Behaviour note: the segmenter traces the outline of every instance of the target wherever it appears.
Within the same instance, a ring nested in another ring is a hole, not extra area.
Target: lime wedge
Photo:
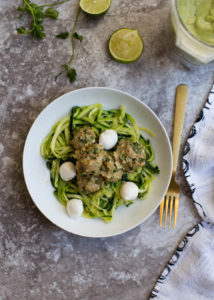
[[[82,10],[86,13],[90,15],[97,16],[98,16],[102,15],[106,13],[110,7],[111,3],[111,0],[81,0],[80,2],[80,6]]]
[[[144,48],[143,41],[138,32],[136,29],[122,28],[113,33],[110,38],[109,41],[108,47],[111,55],[116,61],[124,63],[130,63],[136,61],[140,57],[142,53]]]

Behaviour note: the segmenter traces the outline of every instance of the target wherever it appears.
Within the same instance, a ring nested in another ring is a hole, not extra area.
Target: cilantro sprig
[[[77,73],[75,69],[71,67],[75,56],[75,39],[78,39],[81,43],[83,39],[83,36],[79,35],[76,31],[76,26],[81,12],[81,8],[79,7],[77,11],[72,31],[70,36],[71,38],[72,54],[69,62],[66,64],[61,65],[62,71],[58,74],[55,77],[55,81],[57,80],[59,76],[61,76],[65,71],[66,73],[66,75],[71,83],[75,81],[77,76]],[[67,32],[63,32],[59,34],[56,36],[59,38],[64,38],[68,37]]]
[[[44,27],[41,25],[43,22],[45,18],[50,18],[55,20],[58,18],[58,14],[59,14],[57,10],[53,8],[54,6],[62,4],[66,2],[71,1],[69,0],[57,1],[57,2],[45,4],[43,5],[38,5],[29,0],[22,0],[23,4],[18,7],[17,9],[20,13],[19,17],[17,18],[22,18],[22,16],[26,13],[30,14],[32,21],[30,27],[28,28],[22,26],[16,29],[18,34],[23,34],[25,35],[30,34],[35,38],[44,38],[46,35],[44,31]]]
[[[17,9],[20,13],[18,18],[22,18],[25,13],[29,14],[32,20],[31,24],[29,28],[23,27],[24,26],[17,28],[18,34],[22,34],[26,35],[29,34],[36,38],[41,39],[45,37],[46,35],[44,31],[43,23],[45,18],[50,18],[56,20],[59,14],[57,10],[52,7],[62,4],[71,0],[64,0],[46,4],[40,5],[35,4],[30,0],[22,0],[23,3]],[[61,32],[55,36],[60,39],[66,39],[70,36],[71,40],[72,54],[70,59],[68,63],[61,65],[62,70],[59,74],[55,76],[55,82],[58,77],[65,73],[71,83],[75,81],[77,76],[77,72],[72,66],[75,54],[75,39],[78,39],[81,43],[84,37],[76,32],[76,27],[80,13],[82,8],[78,7],[73,27],[71,34],[68,32]]]

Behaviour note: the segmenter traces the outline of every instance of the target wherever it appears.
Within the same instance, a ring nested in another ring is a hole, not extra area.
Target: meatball
[[[142,146],[129,140],[127,140],[121,139],[114,154],[115,160],[116,158],[116,163],[118,167],[122,167],[124,171],[128,172],[136,170],[141,166],[144,166],[146,157],[145,152]]]
[[[71,145],[75,150],[80,149],[83,147],[86,147],[94,143],[95,143],[96,139],[96,135],[94,131],[88,126],[84,126],[79,129],[75,130],[74,133],[73,137],[71,141]]]
[[[78,186],[80,190],[85,193],[92,193],[99,190],[103,187],[105,181],[115,182],[121,179],[123,172],[121,168],[119,170],[116,166],[114,156],[103,149],[103,146],[95,143],[89,146],[76,151],[75,153],[75,157],[77,161],[76,163],[77,179]]]
[[[80,191],[81,192],[87,194],[93,193],[99,191],[104,186],[104,182],[102,178],[94,176],[83,176],[79,175],[81,176],[77,176],[77,181],[78,187]]]
[[[106,154],[104,150],[102,145],[97,144],[93,144],[89,146],[76,151],[75,153],[75,157],[77,160],[76,164],[77,178],[77,183],[80,191],[86,193],[86,194],[93,193],[101,189],[104,185],[104,180],[101,175],[102,170],[103,166],[103,161]]]
[[[101,172],[104,158],[106,156],[106,152],[104,150],[102,145],[97,144],[93,144],[89,146],[76,151],[75,153],[75,157],[77,160],[76,167],[78,175],[79,174],[84,175],[99,176]]]
[[[103,162],[102,172],[101,173],[103,177],[107,180],[111,182],[116,182],[122,178],[123,172],[122,168],[117,168],[116,163],[116,161],[113,155],[114,154],[109,154],[107,152]]]

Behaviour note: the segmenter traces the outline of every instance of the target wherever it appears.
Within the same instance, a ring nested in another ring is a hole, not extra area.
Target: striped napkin
[[[164,269],[150,295],[150,299],[163,300],[214,300],[214,85],[208,97],[208,98],[191,131],[185,146],[183,161],[183,168],[186,179],[191,189],[193,201],[197,210],[203,220],[198,224],[189,232],[178,246],[173,256]]]

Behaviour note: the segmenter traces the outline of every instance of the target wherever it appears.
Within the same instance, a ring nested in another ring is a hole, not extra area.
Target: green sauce
[[[189,32],[199,40],[214,46],[214,0],[177,0],[177,5],[179,14],[182,21],[185,26]]]

